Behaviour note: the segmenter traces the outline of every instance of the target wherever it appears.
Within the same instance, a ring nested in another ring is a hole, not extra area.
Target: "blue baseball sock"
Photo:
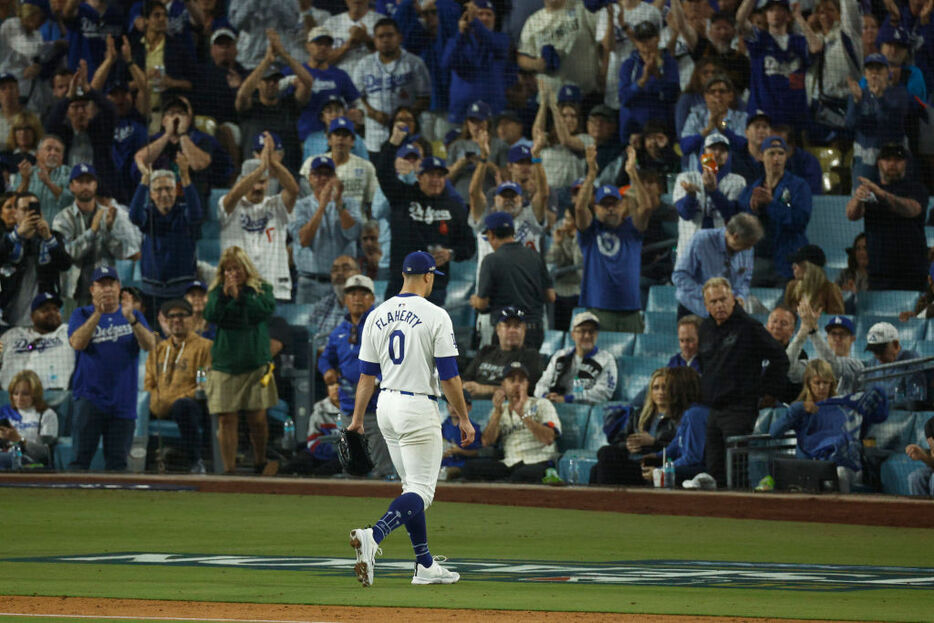
[[[426,568],[430,567],[433,562],[433,558],[430,553],[427,542],[427,530],[424,510],[405,522],[405,526],[408,532],[416,558],[417,562]]]
[[[377,544],[379,543],[394,530],[408,521],[415,516],[423,512],[425,503],[417,493],[405,493],[394,499],[386,513],[376,523],[373,527],[373,536]]]

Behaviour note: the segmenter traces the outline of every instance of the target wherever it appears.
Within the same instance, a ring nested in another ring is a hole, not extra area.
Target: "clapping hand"
[[[128,291],[124,291],[121,295],[120,301],[121,305],[121,311],[124,317],[128,322],[132,322],[135,315],[133,296]]]
[[[240,291],[240,286],[235,275],[233,274],[225,274],[223,289],[224,294],[231,298],[236,299],[239,297]]]
[[[754,188],[750,201],[750,207],[754,212],[758,212],[763,207],[772,201],[772,190],[762,186],[758,186]]]

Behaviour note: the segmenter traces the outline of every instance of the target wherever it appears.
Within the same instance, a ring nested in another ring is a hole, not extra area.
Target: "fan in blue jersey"
[[[773,123],[786,123],[799,130],[807,126],[807,100],[805,88],[805,73],[810,62],[809,54],[815,54],[822,50],[823,42],[806,23],[798,8],[794,16],[804,35],[791,32],[792,14],[787,0],[769,0],[765,5],[767,29],[763,30],[756,27],[748,20],[756,4],[756,0],[744,0],[736,15],[736,22],[740,35],[744,37],[750,58],[750,94],[747,107],[750,115],[761,109],[771,117]]]
[[[761,149],[765,174],[743,190],[738,199],[741,210],[754,213],[762,220],[766,234],[756,247],[756,265],[752,285],[767,287],[784,283],[793,277],[789,256],[798,249],[808,244],[805,232],[810,219],[812,207],[812,193],[805,181],[786,170],[788,146],[780,136],[771,136],[762,142]]]
[[[836,382],[830,363],[817,359],[810,362],[806,368],[804,378],[804,387],[798,401],[792,404],[786,413],[772,423],[769,433],[775,438],[792,429],[797,433],[797,455],[802,458],[830,461],[836,465],[841,492],[848,493],[852,485],[861,481],[862,464],[861,460],[862,434],[868,425],[882,422],[887,419],[889,407],[886,392],[877,386],[865,392],[834,398]]]

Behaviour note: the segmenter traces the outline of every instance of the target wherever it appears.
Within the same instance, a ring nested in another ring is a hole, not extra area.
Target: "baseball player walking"
[[[378,546],[391,531],[405,524],[417,559],[412,584],[452,584],[459,580],[459,574],[446,569],[433,559],[428,548],[425,512],[433,500],[443,451],[438,395],[442,389],[452,412],[459,415],[462,447],[473,443],[474,431],[468,417],[456,362],[457,350],[451,321],[446,311],[426,300],[432,291],[435,275],[442,275],[429,252],[417,251],[406,256],[403,265],[404,284],[399,294],[380,305],[369,314],[364,326],[359,356],[361,373],[358,382],[353,418],[348,430],[363,433],[364,413],[374,390],[377,375],[382,374],[377,409],[377,421],[402,484],[403,493],[392,502],[387,511],[372,528],[353,529],[350,533],[350,542],[356,553],[355,574],[364,587],[373,585],[375,555],[382,553]]]

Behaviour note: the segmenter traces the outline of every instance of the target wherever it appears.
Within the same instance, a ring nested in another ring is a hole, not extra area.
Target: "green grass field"
[[[311,604],[604,611],[650,613],[763,616],[891,621],[931,620],[932,589],[894,589],[823,592],[755,588],[751,589],[580,583],[465,581],[450,587],[412,587],[410,571],[381,572],[378,559],[375,586],[364,591],[350,573],[330,575],[305,572],[216,567],[36,562],[12,562],[2,559],[135,552],[280,556],[353,557],[347,538],[349,529],[378,520],[388,501],[381,499],[159,492],[51,490],[0,488],[0,515],[7,530],[0,560],[3,595],[45,595]],[[533,560],[588,562],[634,560],[694,560],[925,567],[929,565],[934,530],[762,521],[634,515],[583,511],[440,503],[428,511],[431,553],[447,555],[450,559]],[[411,545],[401,528],[383,543],[383,559],[411,559]]]

